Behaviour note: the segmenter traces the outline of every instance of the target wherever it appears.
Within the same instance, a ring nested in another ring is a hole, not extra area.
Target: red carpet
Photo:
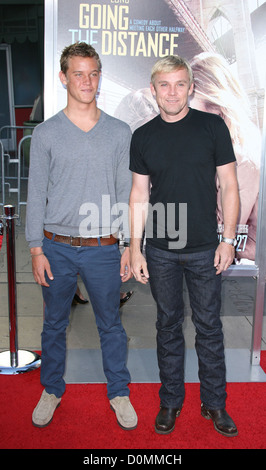
[[[171,434],[164,436],[156,434],[154,430],[154,422],[159,406],[158,390],[160,384],[131,384],[131,400],[138,414],[139,422],[137,429],[132,431],[124,431],[117,425],[115,415],[110,409],[105,385],[67,385],[66,392],[52,422],[47,428],[39,429],[32,426],[31,419],[32,411],[39,399],[42,389],[40,382],[40,369],[15,376],[0,375],[0,449],[7,449],[158,449],[200,449],[266,449],[266,431],[265,427],[266,411],[266,383],[229,383],[227,387],[228,396],[227,403],[227,410],[237,424],[239,435],[233,438],[227,438],[219,434],[214,430],[212,422],[204,419],[200,414],[199,384],[186,384],[186,397],[182,412],[176,423],[176,428]],[[263,352],[261,366],[266,369],[266,352]]]

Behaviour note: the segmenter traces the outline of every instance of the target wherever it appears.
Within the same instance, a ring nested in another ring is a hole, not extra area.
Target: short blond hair
[[[189,85],[190,87],[193,82],[193,74],[192,69],[188,61],[185,59],[177,55],[170,55],[162,58],[157,61],[154,65],[151,72],[151,82],[154,87],[155,81],[155,77],[157,73],[168,73],[181,69],[186,69],[188,73],[189,77]]]

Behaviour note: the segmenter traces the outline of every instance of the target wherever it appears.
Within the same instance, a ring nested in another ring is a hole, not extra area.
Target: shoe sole
[[[48,426],[51,422],[53,419],[53,415],[52,417],[46,424],[42,425],[36,424],[32,419],[32,423],[35,427],[40,428],[44,428]],[[55,413],[55,410],[59,407],[61,402],[59,402],[54,411]],[[53,414],[54,416],[54,413]]]
[[[205,413],[201,411],[201,415],[206,419],[208,420],[212,420],[215,430],[222,435],[226,437],[236,437],[238,435],[238,431],[237,431],[234,433],[227,433],[222,431],[217,427],[215,422],[214,422],[212,418],[209,414],[205,414]]]
[[[155,432],[162,435],[166,435],[171,433],[175,428],[175,424],[170,430],[164,431],[159,430],[156,428],[156,424],[155,426]]]
[[[126,427],[121,424],[118,419],[116,415],[117,422],[120,427],[124,430],[129,430],[127,431],[133,430],[137,428],[137,423],[135,426],[131,427]],[[115,412],[113,413],[116,413],[115,409],[111,406],[113,405],[110,405],[111,410]]]

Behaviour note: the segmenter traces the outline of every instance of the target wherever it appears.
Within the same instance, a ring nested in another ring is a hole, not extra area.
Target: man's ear
[[[190,86],[188,96],[191,96],[193,94],[194,90],[194,82],[192,82],[192,84]]]
[[[65,74],[61,71],[59,73],[59,78],[62,84],[65,86],[67,85],[67,79]]]
[[[151,92],[154,97],[156,96],[156,92],[153,84],[150,82],[150,88]]]

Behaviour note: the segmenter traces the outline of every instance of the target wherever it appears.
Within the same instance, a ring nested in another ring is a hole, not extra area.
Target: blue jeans
[[[157,352],[161,384],[160,393],[161,406],[177,408],[181,407],[185,397],[184,380],[184,355],[185,349],[182,325],[184,318],[183,287],[183,274],[187,284],[192,312],[192,319],[196,332],[195,346],[198,358],[201,401],[210,409],[218,409],[225,408],[226,392],[225,365],[222,326],[220,318],[221,298],[221,275],[217,275],[214,266],[214,250],[188,254],[178,254],[174,252],[161,250],[147,244],[146,253],[152,294],[157,304]]]
[[[48,393],[54,393],[58,398],[62,396],[65,390],[65,383],[63,377],[65,369],[66,349],[66,329],[68,325],[71,305],[77,286],[77,275],[80,275],[88,292],[95,316],[101,344],[103,367],[107,380],[107,390],[108,398],[112,399],[116,396],[129,396],[129,389],[130,375],[126,366],[127,354],[127,337],[121,322],[119,312],[121,279],[120,274],[120,252],[117,244],[108,246],[90,247],[75,247],[44,238],[43,250],[50,263],[54,280],[46,279],[50,286],[42,288],[45,307],[44,322],[42,336],[42,351],[41,382]]]

